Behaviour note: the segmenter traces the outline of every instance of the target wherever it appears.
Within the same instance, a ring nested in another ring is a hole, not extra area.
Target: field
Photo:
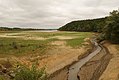
[[[18,62],[22,64],[24,64],[30,66],[34,61],[38,60],[39,64],[39,67],[45,66],[47,67],[47,71],[50,73],[54,72],[56,69],[60,69],[62,67],[71,63],[79,57],[79,55],[81,55],[85,53],[85,52],[89,47],[90,46],[88,40],[89,42],[89,39],[92,35],[92,33],[86,32],[59,32],[61,31],[53,32],[49,32],[31,31],[23,31],[15,32],[17,31],[12,32],[12,31],[10,32],[0,32],[0,63],[2,63],[9,59],[12,62]],[[63,63],[63,66],[59,66],[62,65]]]
[[[0,56],[1,54],[4,55],[10,54],[15,55],[20,55],[18,56],[25,54],[33,54],[37,53],[44,54],[46,49],[49,47],[53,46],[55,45],[50,44],[51,42],[58,41],[65,41],[67,46],[70,46],[74,48],[81,46],[84,41],[84,40],[87,36],[91,36],[91,33],[88,33],[84,32],[86,33],[76,32],[49,32],[51,33],[47,32],[16,32],[18,33],[13,32],[7,33],[3,32],[5,33],[0,33]]]

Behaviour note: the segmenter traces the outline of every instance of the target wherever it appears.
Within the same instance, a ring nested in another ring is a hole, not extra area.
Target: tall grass
[[[38,53],[42,54],[45,49],[46,49],[48,45],[47,46],[48,41],[42,41],[38,40],[40,41],[32,40],[24,40],[20,39],[8,38],[0,38],[0,54],[12,54],[18,56],[23,55],[29,53],[29,54],[32,53],[33,54]]]

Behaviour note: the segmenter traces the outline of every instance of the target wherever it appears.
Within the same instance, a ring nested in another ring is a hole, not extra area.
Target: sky
[[[99,18],[103,17],[108,16],[110,11],[115,10],[119,8],[119,0],[0,0],[0,26],[13,27],[29,28],[50,29],[56,29],[64,25],[69,22],[76,20],[90,19],[95,18]]]

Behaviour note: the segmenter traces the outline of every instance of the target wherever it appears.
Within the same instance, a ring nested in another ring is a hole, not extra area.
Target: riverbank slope
[[[97,55],[94,57],[80,69],[78,76],[80,79],[81,80],[118,80],[119,78],[119,63],[118,65],[119,61],[119,45],[108,43],[110,42],[106,41],[104,43],[103,41],[103,46],[107,48],[106,51],[107,49],[107,53],[104,52],[104,49]]]
[[[108,42],[107,41],[104,45],[108,48],[109,51],[112,56],[112,58],[109,63],[106,69],[103,73],[99,79],[100,80],[119,80],[119,45],[112,44]]]

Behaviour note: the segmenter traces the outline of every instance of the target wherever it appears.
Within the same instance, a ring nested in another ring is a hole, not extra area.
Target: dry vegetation
[[[86,32],[45,32],[27,31],[22,32],[18,31],[20,32],[0,32],[0,61],[5,61],[9,58],[12,63],[20,62],[18,63],[24,64],[28,66],[31,66],[33,62],[38,61],[38,64],[39,68],[46,66],[46,70],[49,74],[54,72],[59,69],[62,68],[67,65],[72,63],[72,62],[77,60],[79,56],[83,55],[87,49],[89,49],[90,46],[88,42],[87,42],[89,39],[86,40],[85,38],[93,36],[92,35],[92,33]]]

